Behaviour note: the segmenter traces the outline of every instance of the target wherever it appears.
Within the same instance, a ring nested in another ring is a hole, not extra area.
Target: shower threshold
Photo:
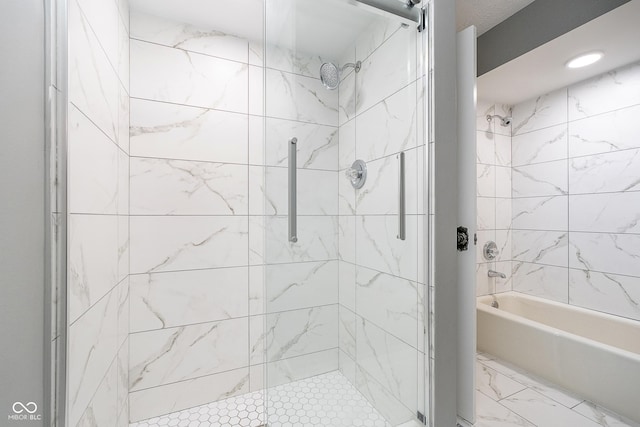
[[[355,425],[370,427],[392,427],[340,371],[334,371],[328,373],[274,387],[266,391],[252,392],[188,409],[133,423],[130,427],[154,427],[167,426],[190,427],[278,427],[293,426],[316,427],[351,427]],[[266,417],[265,414],[265,398],[266,402]]]

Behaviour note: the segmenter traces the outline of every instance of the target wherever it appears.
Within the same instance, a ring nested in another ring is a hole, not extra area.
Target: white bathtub
[[[625,319],[514,292],[508,292],[495,295],[500,309],[491,307],[494,296],[479,297],[477,303],[477,340],[478,350],[492,354],[594,402],[612,410],[635,421],[640,423],[640,322]]]

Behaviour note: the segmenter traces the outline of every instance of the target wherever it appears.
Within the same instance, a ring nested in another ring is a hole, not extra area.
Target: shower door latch
[[[461,252],[462,251],[466,251],[468,250],[469,240],[469,233],[467,228],[465,227],[460,226],[458,227],[457,228],[457,250]]]

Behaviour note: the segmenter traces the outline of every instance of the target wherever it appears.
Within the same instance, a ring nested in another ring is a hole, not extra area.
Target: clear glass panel
[[[263,216],[252,216],[253,226],[266,229],[263,262],[264,294],[264,363],[253,368],[264,370],[268,426],[304,423],[327,426],[352,426],[369,419],[369,425],[398,426],[426,415],[428,375],[424,348],[428,348],[427,296],[427,199],[425,76],[426,32],[417,32],[416,24],[367,6],[342,0],[265,0],[264,87],[264,139],[263,168],[254,175],[263,181],[264,196]],[[349,169],[357,159],[366,163],[366,180],[362,188],[354,188],[350,179],[359,173]],[[405,176],[404,216],[400,207],[400,176]],[[406,239],[398,238],[401,217],[405,223]]]

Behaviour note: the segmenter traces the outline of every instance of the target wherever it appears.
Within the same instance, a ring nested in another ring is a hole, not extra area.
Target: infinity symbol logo
[[[29,413],[29,414],[33,414],[37,411],[37,407],[36,403],[32,402],[28,402],[26,405],[21,402],[15,402],[12,407],[14,413],[19,414],[25,411]]]

